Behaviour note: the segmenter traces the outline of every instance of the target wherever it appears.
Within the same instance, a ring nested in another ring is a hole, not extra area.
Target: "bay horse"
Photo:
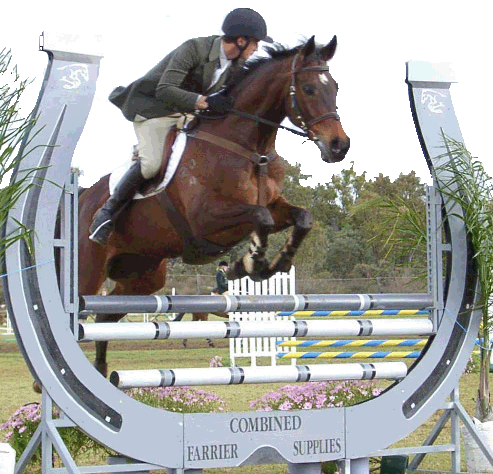
[[[96,294],[107,276],[116,283],[112,295],[148,295],[162,289],[166,280],[166,259],[180,257],[188,264],[201,264],[215,260],[250,235],[250,247],[246,254],[231,265],[228,277],[232,279],[247,275],[258,282],[280,271],[288,271],[297,249],[312,226],[312,216],[307,210],[290,204],[281,194],[284,175],[282,161],[274,148],[277,130],[285,117],[303,130],[305,136],[314,141],[321,151],[322,159],[329,163],[341,161],[349,150],[349,139],[342,127],[336,108],[337,84],[330,74],[327,63],[335,53],[337,42],[336,36],[325,46],[316,45],[313,37],[300,46],[289,50],[279,46],[267,49],[268,57],[258,59],[245,67],[231,85],[229,94],[234,100],[234,110],[218,120],[202,120],[190,134],[177,171],[165,191],[145,199],[134,201],[120,215],[107,245],[101,246],[89,240],[89,228],[93,215],[109,196],[108,175],[82,193],[79,202],[79,295]],[[289,227],[293,227],[284,246],[270,262],[265,258],[269,235]],[[106,352],[108,342],[97,342],[95,368],[107,376]],[[97,314],[96,322],[116,322],[125,315]]]

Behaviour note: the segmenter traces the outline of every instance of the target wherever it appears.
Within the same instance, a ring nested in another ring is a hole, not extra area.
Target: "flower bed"
[[[383,389],[377,388],[370,382],[363,381],[363,382],[346,381],[342,382],[310,382],[298,385],[288,385],[281,388],[277,391],[270,392],[266,394],[259,399],[251,402],[250,407],[258,411],[287,410],[314,409],[348,406],[359,403],[379,395]]]

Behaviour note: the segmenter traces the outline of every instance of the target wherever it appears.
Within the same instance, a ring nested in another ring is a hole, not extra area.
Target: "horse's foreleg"
[[[254,230],[251,235],[251,239],[249,249],[244,256],[233,264],[228,273],[228,278],[241,278],[247,275],[252,279],[256,281],[260,281],[264,279],[263,274],[269,267],[269,263],[265,256],[268,245],[268,236],[274,227],[275,223],[268,209],[264,207],[258,206],[253,213],[253,220]]]
[[[264,277],[267,278],[278,272],[287,272],[291,267],[295,255],[299,247],[306,236],[311,229],[313,224],[313,218],[310,212],[305,209],[294,206],[281,197],[274,203],[270,209],[272,215],[276,223],[274,231],[278,231],[290,225],[293,226],[282,249],[276,254],[270,263],[268,270],[264,272]]]

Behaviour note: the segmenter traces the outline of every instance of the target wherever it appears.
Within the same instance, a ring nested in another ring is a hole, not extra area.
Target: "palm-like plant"
[[[29,151],[18,154],[19,146],[35,123],[35,118],[31,116],[24,118],[20,118],[20,99],[29,82],[20,78],[16,67],[11,65],[12,59],[10,51],[3,49],[0,53],[0,185],[0,228],[4,229],[8,216],[9,211],[14,208],[19,198],[31,185],[28,181],[33,170],[28,171],[14,183],[8,184],[6,182],[19,163]],[[7,234],[2,233],[0,240],[0,259],[4,254],[7,248],[20,239],[24,239],[29,248],[32,248],[32,230],[25,227],[19,222],[15,222],[14,230]],[[22,149],[27,150],[27,146]]]
[[[493,179],[486,173],[482,164],[479,160],[474,159],[463,143],[444,136],[446,153],[451,159],[440,168],[450,172],[451,179],[439,184],[441,192],[445,199],[449,200],[461,206],[463,210],[463,215],[459,216],[464,222],[474,250],[474,257],[479,276],[479,287],[478,304],[482,314],[480,334],[482,341],[480,348],[480,379],[476,404],[476,416],[481,422],[493,420],[490,398],[489,376],[491,350],[489,333],[492,322],[491,308],[493,301]],[[451,189],[458,189],[458,192]]]

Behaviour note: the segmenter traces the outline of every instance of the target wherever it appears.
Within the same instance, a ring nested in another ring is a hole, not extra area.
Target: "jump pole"
[[[122,389],[148,387],[190,386],[209,385],[227,385],[273,383],[285,383],[325,381],[389,379],[399,380],[405,377],[407,373],[407,365],[403,362],[395,362],[393,363],[355,363],[351,364],[297,365],[269,367],[199,368],[115,371],[110,376],[111,383]]]
[[[293,341],[285,341],[278,343],[278,347],[298,347],[305,348],[338,347],[420,347],[424,347],[427,343],[429,339],[355,339],[345,340],[315,340]]]
[[[191,322],[117,323],[89,324],[79,324],[79,337],[81,341],[136,340],[170,339],[211,338],[285,337],[335,337],[374,336],[397,336],[404,335],[429,336],[434,334],[433,324],[428,318],[394,320],[384,319],[362,320],[312,321],[267,321],[260,324],[253,322],[237,322],[209,321],[198,324]]]
[[[433,316],[437,331],[429,348],[410,373],[380,396],[355,407],[304,411],[300,412],[180,414],[153,409],[130,398],[97,373],[78,346],[70,321],[77,313],[77,299],[59,291],[54,250],[65,244],[55,239],[55,218],[70,169],[70,160],[92,103],[101,55],[97,47],[89,51],[77,46],[78,37],[46,39],[42,47],[49,55],[49,64],[37,108],[42,128],[31,144],[34,150],[21,164],[13,178],[14,182],[26,169],[42,166],[33,176],[34,185],[9,215],[35,231],[34,256],[20,242],[10,247],[5,255],[4,272],[8,274],[5,292],[16,335],[29,368],[42,385],[44,401],[52,400],[77,426],[101,443],[139,462],[132,470],[166,467],[170,473],[199,471],[204,468],[225,467],[271,462],[287,463],[291,473],[317,473],[322,461],[341,460],[345,469],[366,465],[368,456],[389,453],[386,447],[409,434],[434,413],[457,385],[473,346],[479,326],[480,312],[474,309],[477,276],[472,260],[473,252],[458,209],[446,202],[444,208],[449,234],[442,243],[439,213],[440,199],[430,213],[435,216],[429,229],[430,235],[438,237],[428,252],[436,254],[430,269],[430,279],[440,283],[432,288]],[[457,140],[463,141],[450,98],[450,73],[434,65],[408,62],[408,80],[412,108],[418,133],[430,170],[438,182],[447,178],[437,167],[450,158],[438,158],[443,133]],[[41,430],[61,455],[67,471],[74,474],[80,471],[61,444],[53,421],[48,420]],[[83,87],[64,89],[67,71],[79,67],[84,71]],[[449,254],[447,286],[442,290],[442,252]],[[473,433],[478,433],[455,399],[454,410]],[[50,472],[51,457],[43,456],[43,474]],[[28,453],[21,457],[15,472],[24,471]],[[492,451],[482,445],[484,453],[493,461]],[[29,445],[32,450],[41,440],[40,436]],[[316,440],[319,448],[308,450]],[[64,246],[67,254],[74,250]]]
[[[429,310],[409,309],[404,310],[394,309],[381,309],[377,310],[329,310],[307,311],[282,311],[277,314],[278,316],[311,317],[356,317],[363,316],[367,317],[374,316],[408,316],[429,315],[430,311]]]

